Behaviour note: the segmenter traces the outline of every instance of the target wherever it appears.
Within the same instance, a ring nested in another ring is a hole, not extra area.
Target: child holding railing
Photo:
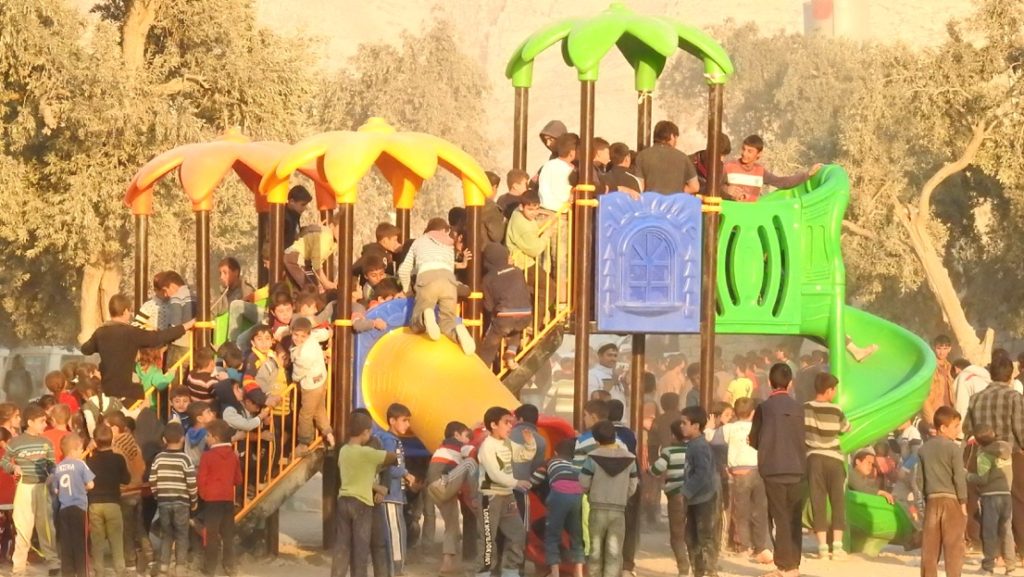
[[[164,353],[162,348],[144,348],[139,350],[138,359],[135,366],[135,376],[142,385],[144,394],[149,400],[149,406],[156,411],[158,407],[158,392],[166,390],[175,379],[175,375],[173,371],[164,372],[161,367],[162,358]]]
[[[301,396],[297,435],[299,444],[296,448],[296,456],[303,456],[308,453],[308,446],[313,442],[314,430],[319,430],[324,437],[326,445],[330,447],[334,445],[334,437],[331,431],[331,425],[327,418],[325,394],[327,381],[327,367],[321,343],[329,340],[330,332],[324,328],[313,328],[312,322],[308,318],[300,317],[293,320],[291,327],[292,346],[291,353],[293,379],[301,388]]]

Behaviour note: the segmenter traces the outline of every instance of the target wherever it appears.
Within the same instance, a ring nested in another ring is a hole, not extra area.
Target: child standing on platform
[[[86,535],[88,502],[87,491],[93,488],[95,475],[82,460],[82,440],[77,434],[71,433],[61,439],[61,448],[65,458],[56,468],[51,482],[60,505],[58,516],[60,536],[61,562],[61,570],[63,577],[88,577],[86,554]]]

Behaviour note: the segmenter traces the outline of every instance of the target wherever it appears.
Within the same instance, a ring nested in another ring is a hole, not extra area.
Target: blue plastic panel
[[[354,341],[354,399],[355,407],[360,408],[365,407],[363,397],[361,376],[368,352],[386,332],[407,325],[412,312],[412,299],[392,299],[373,308],[365,315],[369,319],[382,318],[389,324],[387,330],[378,330],[374,329],[363,333],[356,333]],[[403,442],[407,458],[414,457],[428,457],[432,455],[416,437],[404,437]],[[380,430],[375,422],[374,427],[375,432]]]
[[[664,195],[656,193],[644,193],[637,202],[624,193],[617,192],[601,196],[597,219],[596,243],[597,266],[595,308],[598,331],[620,333],[699,333],[702,223],[700,199],[687,194]]]

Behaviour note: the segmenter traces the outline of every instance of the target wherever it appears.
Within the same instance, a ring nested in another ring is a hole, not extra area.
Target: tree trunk
[[[984,337],[979,339],[978,332],[968,320],[959,296],[953,284],[949,273],[930,236],[928,229],[931,213],[931,197],[937,187],[949,177],[961,171],[971,164],[988,133],[988,126],[974,126],[971,139],[967,144],[960,158],[941,167],[924,185],[916,205],[899,206],[897,217],[909,233],[910,245],[922,266],[929,287],[938,302],[944,319],[951,329],[964,357],[974,364],[985,365],[990,361],[995,332],[990,328],[986,329]]]
[[[77,337],[79,344],[84,343],[92,334],[98,326],[109,319],[108,303],[111,297],[119,291],[122,275],[119,264],[95,262],[84,267],[80,295],[80,331]]]
[[[145,51],[148,34],[155,20],[157,11],[162,3],[162,0],[135,0],[129,1],[122,28],[122,54],[126,69],[130,73],[134,73],[143,69],[145,62]]]

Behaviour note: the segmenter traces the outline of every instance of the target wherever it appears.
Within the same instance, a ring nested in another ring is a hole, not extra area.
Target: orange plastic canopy
[[[265,213],[269,208],[266,198],[258,193],[261,180],[276,165],[279,158],[288,148],[287,144],[271,141],[252,141],[235,129],[231,129],[216,141],[183,145],[158,155],[141,167],[129,184],[125,197],[125,203],[130,206],[134,215],[150,215],[153,211],[153,188],[158,181],[177,169],[180,184],[191,202],[193,212],[210,211],[213,207],[213,193],[230,171],[234,172],[254,194],[257,210]],[[297,169],[314,180],[317,190],[318,207],[322,209],[334,208],[333,195],[320,190],[325,185],[316,178],[317,172],[314,166],[301,166]]]
[[[439,166],[461,179],[466,206],[481,206],[491,193],[491,187],[485,173],[476,161],[458,146],[438,137],[418,132],[398,132],[383,119],[373,117],[356,131],[331,131],[311,136],[294,145],[281,156],[275,168],[264,174],[260,189],[270,203],[285,202],[288,181],[292,173],[311,163],[315,163],[317,174],[315,178],[325,183],[335,194],[337,203],[354,203],[359,182],[373,166],[377,167],[392,186],[395,207],[405,209],[412,207],[415,195],[425,180],[433,177]]]

